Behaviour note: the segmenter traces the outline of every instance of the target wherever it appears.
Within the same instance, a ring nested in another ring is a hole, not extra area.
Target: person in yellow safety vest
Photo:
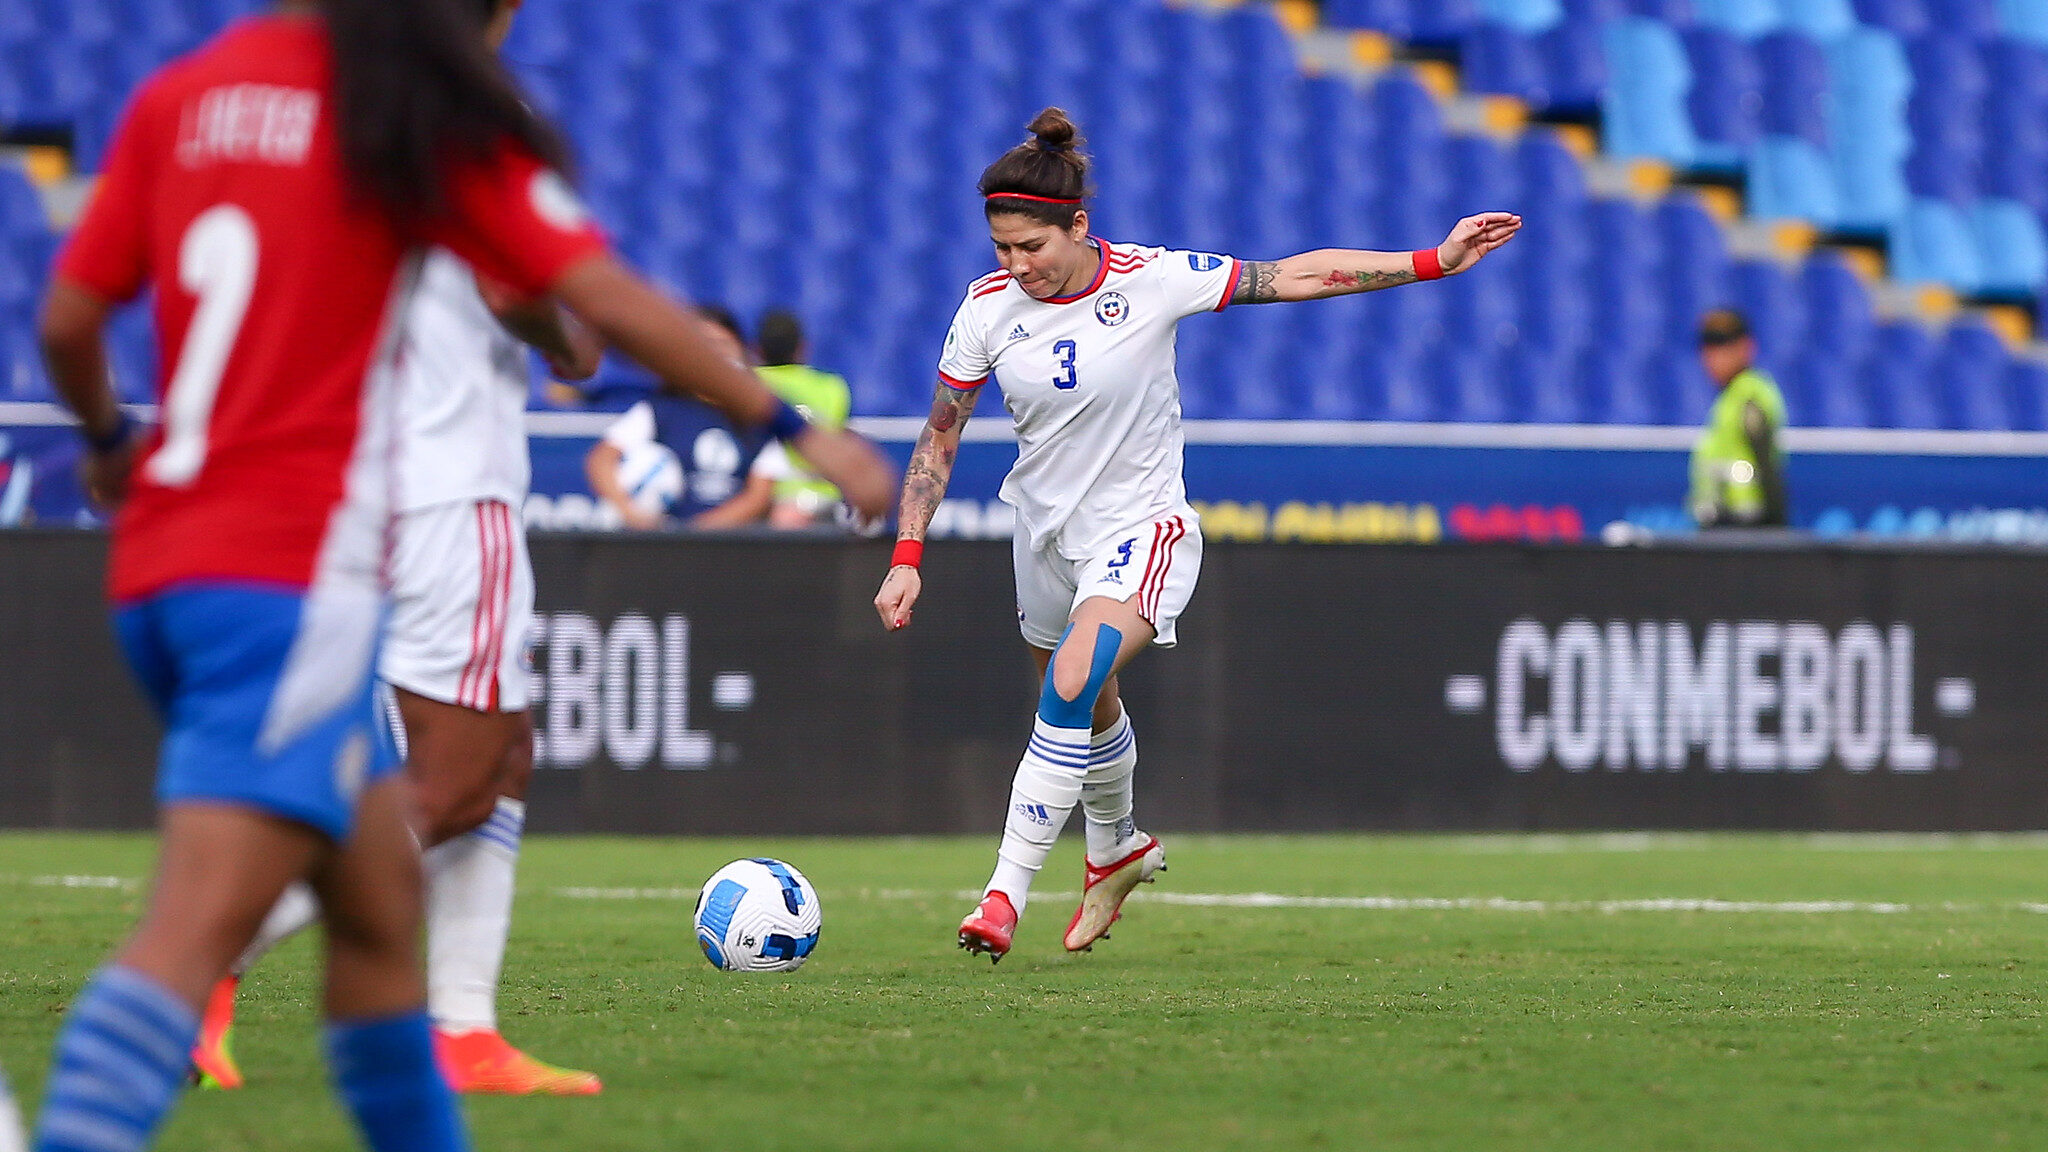
[[[1698,333],[1702,365],[1720,391],[1692,454],[1690,508],[1700,528],[1726,527],[1785,526],[1790,520],[1784,478],[1786,456],[1780,440],[1787,416],[1782,394],[1771,377],[1754,366],[1756,344],[1744,315],[1729,309],[1716,309],[1704,316]]]
[[[808,351],[800,320],[787,310],[774,310],[763,316],[756,341],[760,364],[757,373],[776,395],[789,403],[815,424],[835,429],[847,426],[852,400],[845,378],[804,364]],[[774,503],[768,522],[775,528],[803,528],[832,521],[841,496],[834,486],[818,478],[802,458],[791,451],[775,484]],[[776,464],[764,451],[764,467],[773,469]]]

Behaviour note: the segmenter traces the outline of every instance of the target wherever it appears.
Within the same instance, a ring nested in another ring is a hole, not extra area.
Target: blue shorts
[[[372,587],[313,595],[239,584],[186,584],[123,607],[115,615],[116,630],[134,672],[159,710],[166,725],[156,789],[159,802],[214,801],[243,805],[309,825],[337,840],[347,839],[362,787],[395,771],[400,759],[373,702],[373,671],[382,611],[380,595]]]

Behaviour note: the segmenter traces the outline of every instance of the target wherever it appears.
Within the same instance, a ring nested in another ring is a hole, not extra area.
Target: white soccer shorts
[[[381,678],[396,687],[427,698],[485,712],[517,712],[528,708],[535,587],[520,513],[502,501],[457,501],[429,507],[397,517],[392,562],[392,611],[381,660]]]
[[[1020,631],[1029,645],[1053,650],[1065,632],[1074,610],[1085,600],[1098,596],[1122,602],[1135,598],[1140,616],[1155,628],[1154,646],[1171,647],[1177,643],[1176,623],[1193,595],[1200,573],[1203,544],[1198,519],[1191,513],[1184,513],[1119,532],[1101,552],[1083,561],[1070,560],[1053,551],[1031,551],[1027,534],[1018,532],[1013,547]]]

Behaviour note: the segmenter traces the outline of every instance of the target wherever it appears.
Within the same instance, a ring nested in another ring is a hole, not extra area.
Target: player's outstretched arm
[[[932,410],[905,472],[899,515],[899,541],[921,544],[949,483],[965,424],[972,414],[980,389],[959,389],[942,380],[936,386]],[[893,564],[874,603],[886,628],[896,630],[907,626],[922,586],[918,568],[910,564]]]
[[[78,418],[90,449],[85,466],[85,479],[92,498],[105,507],[117,505],[124,496],[135,447],[131,423],[119,405],[109,372],[103,335],[112,307],[93,293],[60,279],[50,284],[39,323],[39,335],[52,383],[60,399]]]
[[[700,320],[608,256],[587,260],[570,270],[554,288],[564,304],[614,346],[674,386],[725,411],[742,428],[776,428],[785,408],[748,367],[721,351]],[[889,464],[873,446],[855,433],[812,425],[787,431],[788,442],[864,516],[886,515],[895,484]]]
[[[1246,262],[1230,303],[1251,304],[1305,300],[1360,293],[1411,283],[1426,278],[1417,267],[1417,255],[1410,252],[1322,249],[1274,261]],[[1461,219],[1435,253],[1443,276],[1466,271],[1485,255],[1507,242],[1522,225],[1520,216],[1495,211]]]

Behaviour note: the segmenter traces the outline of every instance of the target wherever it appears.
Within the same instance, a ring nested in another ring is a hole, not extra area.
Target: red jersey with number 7
[[[115,525],[109,584],[115,600],[133,600],[187,582],[235,582],[306,588],[324,571],[381,566],[391,497],[389,384],[392,332],[421,245],[444,245],[485,275],[532,295],[546,292],[575,265],[604,251],[605,242],[564,180],[512,141],[477,159],[450,163],[446,211],[416,234],[406,233],[349,184],[339,148],[332,63],[325,26],[317,17],[267,16],[240,21],[203,48],[155,73],[137,92],[114,138],[101,182],[57,264],[56,277],[110,302],[127,302],[153,287],[160,356],[160,426],[138,464]]]

